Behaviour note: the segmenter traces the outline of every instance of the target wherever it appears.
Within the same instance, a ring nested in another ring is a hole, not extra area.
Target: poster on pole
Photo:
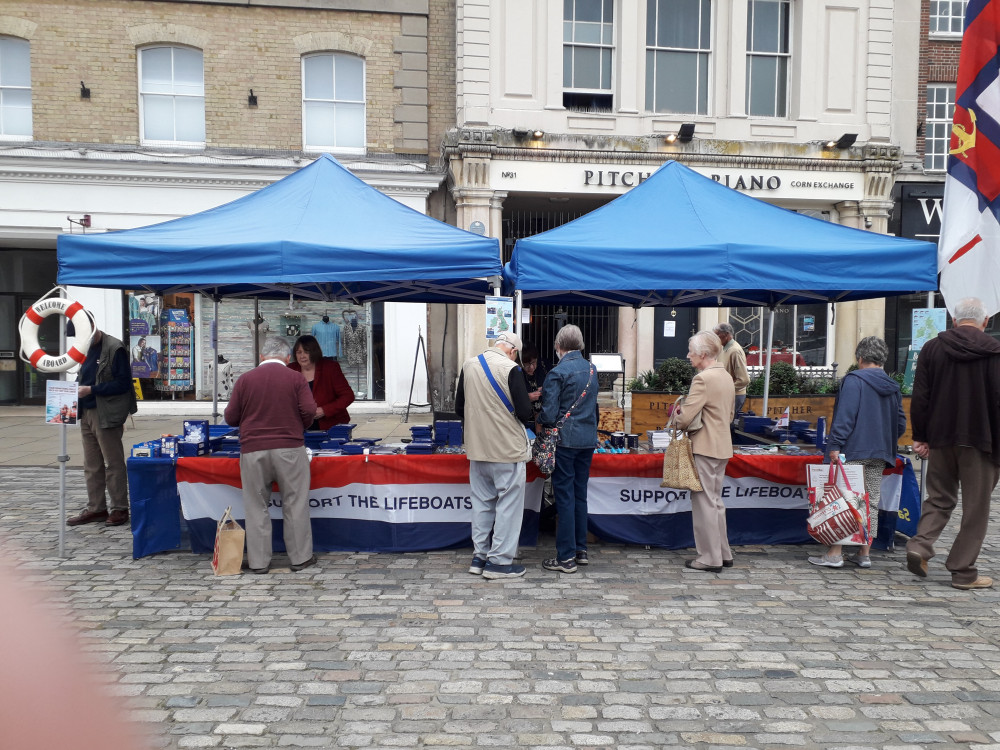
[[[514,306],[514,301],[512,297],[501,297],[487,296],[486,301],[486,338],[491,341],[495,340],[500,333],[513,330]]]
[[[947,310],[943,308],[914,308],[912,312],[912,340],[911,347],[918,352],[925,343],[946,329],[946,318]]]
[[[78,420],[78,382],[47,380],[46,385],[46,401],[45,420],[47,424],[57,424],[76,425]]]

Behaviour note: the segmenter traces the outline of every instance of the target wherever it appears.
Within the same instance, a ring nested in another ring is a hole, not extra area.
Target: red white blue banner
[[[369,551],[410,551],[440,549],[470,544],[471,501],[468,460],[463,456],[422,456],[374,455],[313,458],[311,463],[309,500],[315,548],[322,551],[353,549]],[[245,519],[238,459],[202,457],[178,460],[176,474],[182,512],[199,546],[214,538],[215,523],[230,505],[234,519]],[[528,545],[536,544],[543,480],[533,465],[529,465],[521,543]],[[269,510],[273,523],[276,549],[280,549],[281,492],[275,485]]]
[[[955,108],[949,152],[941,232],[938,247],[940,287],[948,308],[954,315],[956,303],[965,297],[978,297],[985,303],[988,316],[1000,312],[1000,55],[997,50],[1000,39],[1000,0],[968,0],[956,91]]]

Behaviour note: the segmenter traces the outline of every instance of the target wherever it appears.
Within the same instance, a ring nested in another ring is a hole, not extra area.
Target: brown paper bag
[[[231,517],[231,505],[225,511],[218,523],[212,562],[212,566],[215,576],[240,574],[243,557],[245,538],[245,530]]]

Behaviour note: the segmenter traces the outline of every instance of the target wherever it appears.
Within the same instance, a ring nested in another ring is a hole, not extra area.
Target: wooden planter
[[[835,394],[828,395],[773,395],[769,397],[767,416],[777,420],[788,406],[791,420],[809,420],[810,426],[815,427],[818,416],[826,416],[828,429],[832,422]],[[669,416],[668,409],[683,394],[651,391],[637,392],[633,391],[632,395],[631,432],[640,434],[644,439],[646,430],[663,429]],[[907,428],[899,441],[899,445],[909,445],[913,443],[909,416],[911,396],[903,395],[903,408],[907,418]],[[744,410],[750,410],[762,416],[763,398],[759,396],[749,396],[744,406]]]

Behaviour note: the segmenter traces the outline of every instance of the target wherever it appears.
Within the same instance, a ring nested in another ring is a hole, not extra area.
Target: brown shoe
[[[75,526],[103,521],[108,519],[109,515],[107,511],[94,511],[86,510],[76,516],[66,520],[67,526]]]
[[[120,526],[129,522],[129,512],[125,510],[113,510],[108,516],[105,522],[105,526]]]
[[[983,589],[993,587],[993,579],[985,576],[979,576],[976,580],[968,583],[961,583],[953,582],[951,587],[962,590]]]
[[[928,567],[927,561],[922,558],[917,552],[912,552],[908,551],[906,557],[906,562],[908,570],[913,574],[920,577],[927,577]]]

